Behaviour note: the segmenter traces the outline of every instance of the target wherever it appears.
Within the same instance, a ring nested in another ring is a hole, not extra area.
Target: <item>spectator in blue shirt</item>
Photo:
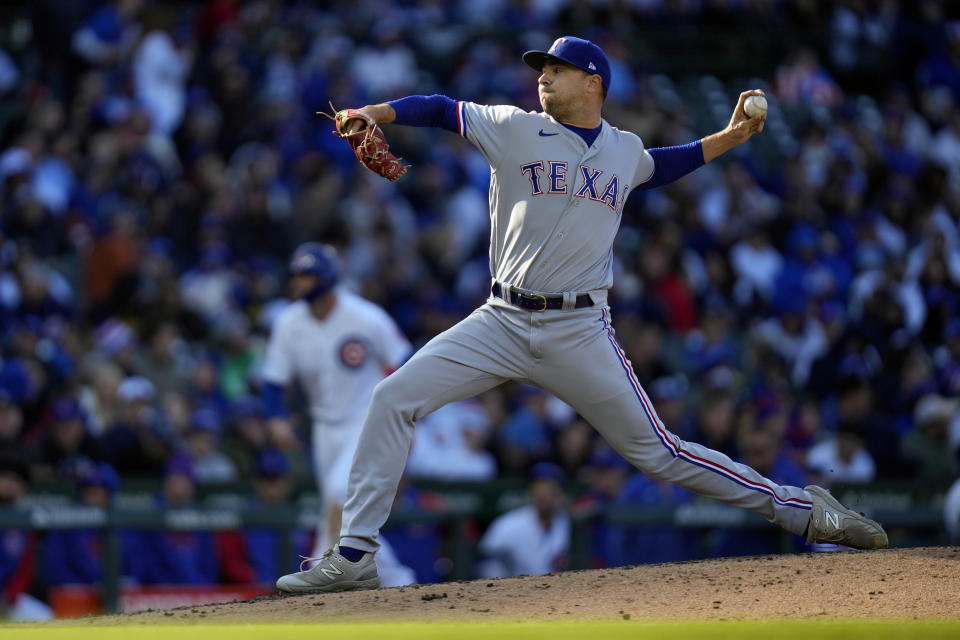
[[[50,411],[51,423],[35,445],[31,475],[34,480],[54,480],[57,469],[62,462],[78,457],[82,457],[97,460],[101,457],[99,440],[88,432],[85,413],[74,398],[70,396],[62,396],[54,401]]]
[[[104,535],[101,530],[88,528],[50,530],[44,539],[43,561],[45,578],[50,586],[70,584],[85,585],[101,584],[104,576]],[[119,486],[119,479],[113,467],[106,463],[85,460],[75,465],[76,471],[77,501],[84,506],[108,510]]]
[[[246,529],[243,533],[243,545],[246,561],[250,565],[252,581],[264,584],[272,584],[278,575],[296,569],[299,563],[297,556],[309,554],[311,547],[310,533],[301,527],[293,532],[293,555],[285,560],[284,565],[280,566],[279,554],[282,534],[278,529],[270,527],[254,527]],[[288,504],[293,490],[293,481],[290,466],[284,453],[276,449],[266,448],[257,453],[254,483],[256,494],[250,501],[250,506],[258,508],[277,508]]]
[[[699,558],[701,554],[697,530],[679,528],[669,525],[612,526],[611,541],[615,549],[616,566],[689,560]],[[677,506],[690,502],[694,496],[689,492],[673,484],[656,480],[641,473],[634,473],[625,483],[613,504],[615,508],[619,506]]]
[[[219,575],[218,557],[213,534],[209,531],[198,531],[162,529],[144,531],[136,536],[136,549],[131,549],[125,544],[125,555],[131,559],[132,576],[141,584],[175,584],[208,585],[217,584]],[[195,480],[190,459],[182,454],[175,454],[168,462],[165,474],[162,493],[156,500],[157,506],[163,509],[181,509],[195,506]]]
[[[783,448],[781,438],[770,429],[755,427],[741,436],[742,462],[778,484],[801,486],[809,484],[806,472],[788,458]],[[717,530],[711,545],[711,556],[733,556],[777,553],[781,551],[781,531],[771,528],[745,530],[725,528]],[[793,546],[797,551],[803,547],[803,539],[795,536]]]
[[[605,443],[601,442],[594,448],[582,475],[588,486],[588,491],[574,501],[570,508],[572,513],[581,516],[597,513],[612,506],[622,491],[626,481],[634,469],[629,463]],[[610,524],[603,518],[590,520],[589,529],[591,556],[588,561],[590,568],[599,568],[617,566],[623,563],[621,536],[620,529]]]
[[[27,530],[9,529],[0,531],[0,613],[16,605],[20,598],[28,595],[33,582],[36,566],[36,539],[34,533]],[[18,458],[4,454],[0,459],[0,510],[13,505],[27,493],[27,466]]]

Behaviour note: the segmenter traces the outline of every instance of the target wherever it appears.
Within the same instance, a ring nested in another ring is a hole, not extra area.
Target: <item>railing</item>
[[[98,529],[104,533],[104,579],[102,589],[104,608],[110,613],[118,610],[121,569],[121,531],[135,529],[162,529],[174,531],[228,531],[254,527],[273,528],[279,532],[278,566],[286,566],[295,555],[293,551],[293,531],[299,528],[313,529],[317,522],[316,510],[288,506],[265,508],[212,507],[158,510],[116,507],[108,509],[60,504],[30,504],[19,507],[0,509],[0,530],[13,529],[44,531],[63,529]],[[464,537],[465,525],[475,512],[472,508],[454,505],[441,512],[416,509],[398,509],[391,516],[387,526],[410,524],[448,524],[450,551],[453,563],[451,579],[469,578],[470,551]]]
[[[637,506],[598,509],[578,514],[574,521],[571,548],[571,568],[587,568],[590,557],[590,525],[600,520],[613,525],[635,527],[674,527],[678,529],[708,530],[717,528],[768,531],[779,538],[780,551],[785,553],[794,550],[795,536],[772,524],[757,514],[711,501],[700,501],[683,505]],[[879,521],[891,535],[891,544],[909,546],[920,544],[940,545],[949,543],[943,525],[942,510],[932,505],[916,506],[905,509],[885,507],[872,508],[865,504],[862,509],[866,515]]]
[[[200,508],[159,510],[150,507],[144,496],[126,496],[109,509],[79,506],[69,502],[66,495],[32,495],[17,507],[0,509],[0,530],[14,529],[42,531],[84,528],[104,531],[104,581],[102,586],[103,606],[108,613],[118,611],[121,564],[120,530],[147,529],[226,531],[255,527],[275,528],[281,541],[277,553],[283,567],[293,556],[293,530],[315,528],[318,510],[311,495],[292,505],[268,508],[243,506],[247,497],[238,493],[210,497]],[[590,566],[590,529],[596,521],[638,528],[667,526],[690,530],[732,529],[767,530],[780,537],[782,551],[791,551],[795,538],[753,513],[704,499],[681,505],[603,507],[577,511],[573,518],[570,565],[573,570]],[[487,520],[523,499],[516,482],[455,486],[445,495],[443,510],[395,508],[386,527],[409,524],[445,524],[448,531],[447,544],[452,563],[450,579],[459,580],[471,578],[475,553],[467,537],[468,523]],[[942,518],[943,490],[926,488],[920,494],[914,486],[894,485],[866,490],[859,488],[835,488],[835,493],[848,504],[885,524],[894,545],[947,544]]]

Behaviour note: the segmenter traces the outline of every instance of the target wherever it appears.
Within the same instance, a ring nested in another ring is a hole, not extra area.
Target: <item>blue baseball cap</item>
[[[950,341],[960,336],[960,318],[951,318],[946,324],[943,332],[945,341]]]
[[[206,432],[217,436],[221,430],[222,422],[219,413],[214,409],[210,407],[201,407],[192,412],[190,418],[190,428],[195,431]]]
[[[51,409],[51,417],[54,422],[63,422],[77,420],[82,420],[86,417],[79,403],[72,397],[68,396],[64,396],[55,400]]]
[[[604,444],[594,450],[589,459],[589,466],[604,469],[622,469],[629,470],[633,466],[608,445]]]
[[[119,486],[119,478],[117,473],[113,467],[109,464],[104,462],[89,464],[77,473],[77,483],[79,487],[100,487],[105,489],[112,494],[118,490]]]
[[[290,467],[286,457],[282,451],[276,449],[268,448],[259,451],[256,455],[256,472],[259,477],[270,478],[285,477],[290,471]]]
[[[528,51],[523,54],[523,61],[529,66],[537,71],[541,71],[545,62],[551,58],[560,60],[581,69],[590,74],[600,75],[603,86],[609,90],[611,78],[610,64],[605,54],[599,46],[590,41],[572,36],[563,36],[556,39],[547,51]]]
[[[195,481],[194,466],[194,460],[185,452],[181,451],[177,451],[170,456],[165,462],[164,471],[164,478],[177,474],[186,476]]]
[[[232,409],[231,416],[232,420],[236,422],[251,417],[263,417],[264,409],[263,404],[260,398],[251,394],[247,394],[237,399]]]
[[[531,481],[544,479],[553,481],[559,483],[563,481],[565,475],[563,469],[557,464],[549,462],[539,462],[532,466],[529,473],[529,477]]]

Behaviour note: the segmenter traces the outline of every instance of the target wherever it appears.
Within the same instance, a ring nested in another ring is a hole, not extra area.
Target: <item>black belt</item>
[[[497,282],[493,282],[492,289],[493,295],[521,308],[533,311],[538,311],[562,309],[564,295],[546,295],[520,292],[512,288],[508,291]],[[574,308],[583,308],[593,306],[593,299],[587,294],[581,294],[576,297]]]

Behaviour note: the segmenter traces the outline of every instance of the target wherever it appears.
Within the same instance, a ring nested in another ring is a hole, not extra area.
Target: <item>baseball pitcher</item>
[[[363,164],[392,180],[406,170],[389,151],[380,124],[442,127],[468,139],[492,166],[489,193],[491,294],[486,302],[458,324],[435,337],[374,391],[351,470],[339,543],[327,550],[315,568],[281,577],[276,586],[284,592],[323,592],[375,588],[381,584],[374,561],[379,531],[388,517],[417,421],[444,404],[475,395],[511,379],[538,386],[564,400],[597,429],[618,453],[644,473],[756,513],[811,542],[828,541],[859,548],[886,547],[888,538],[880,525],[843,506],[821,487],[781,486],[718,452],[679,438],[662,423],[614,335],[606,294],[612,283],[612,247],[629,193],[670,183],[763,130],[765,114],[749,118],[744,111],[745,99],[762,91],[744,91],[725,129],[687,145],[647,150],[637,135],[614,128],[600,117],[611,79],[610,65],[603,51],[590,41],[567,35],[556,40],[548,51],[528,51],[522,59],[539,73],[538,88],[542,112],[525,112],[511,105],[486,106],[438,96],[415,96],[336,113],[337,131],[347,138]]]

